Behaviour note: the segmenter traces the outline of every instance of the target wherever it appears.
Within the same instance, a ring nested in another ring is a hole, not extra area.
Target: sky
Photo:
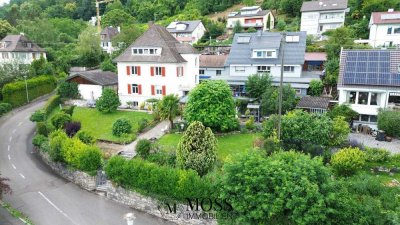
[[[1,7],[4,3],[8,3],[10,1],[8,0],[0,0],[0,5]]]

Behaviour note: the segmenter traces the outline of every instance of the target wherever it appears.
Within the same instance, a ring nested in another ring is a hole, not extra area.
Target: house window
[[[162,74],[162,67],[154,67],[155,71],[155,75],[157,75],[161,76]]]
[[[221,70],[216,70],[216,76],[220,76],[221,74]]]
[[[284,72],[294,72],[294,66],[284,66]]]
[[[204,70],[199,70],[199,74],[202,75],[204,75]]]
[[[320,26],[319,29],[319,31],[323,31],[323,26]]]
[[[137,66],[133,66],[131,67],[132,71],[133,76],[134,75],[138,75],[139,73],[139,67]]]
[[[269,66],[257,66],[257,72],[261,73],[265,73],[265,72],[269,73],[271,69],[271,67]]]
[[[8,58],[8,53],[2,53],[2,58],[4,59],[8,59],[9,57]]]
[[[138,49],[138,54],[143,54],[143,49]]]
[[[177,76],[180,77],[184,75],[183,73],[184,71],[183,72],[183,67],[177,67]]]
[[[365,122],[369,122],[369,115],[360,115],[360,121]]]
[[[270,58],[274,57],[274,51],[268,51],[262,50],[264,51],[257,50],[259,51],[254,51],[253,56],[255,58]]]
[[[136,84],[132,84],[132,93],[138,93],[139,91],[138,85]]]
[[[137,101],[133,101],[132,104],[133,107],[136,108],[139,106],[139,105]]]
[[[390,92],[389,95],[388,104],[393,105],[399,105],[400,103],[400,93],[394,92]]]
[[[378,105],[378,93],[371,93],[371,96],[370,105]]]
[[[134,55],[138,54],[138,49],[133,49],[133,54],[136,54]]]
[[[400,27],[396,28],[394,28],[393,33],[396,34],[400,34]]]
[[[376,123],[377,121],[377,116],[373,115],[370,115],[370,122],[372,123]]]
[[[243,66],[235,66],[235,72],[245,72],[245,67]]]
[[[156,94],[157,95],[162,95],[163,94],[162,90],[162,86],[155,86]]]
[[[354,104],[355,104],[356,98],[356,92],[354,91],[350,91],[352,92],[348,92],[347,101],[347,103]]]
[[[301,89],[294,89],[296,93],[296,95],[301,95],[302,93]]]
[[[387,34],[391,34],[392,32],[392,27],[388,27],[387,32]]]
[[[367,92],[359,92],[358,99],[358,104],[367,105],[368,103],[368,97],[369,93]]]

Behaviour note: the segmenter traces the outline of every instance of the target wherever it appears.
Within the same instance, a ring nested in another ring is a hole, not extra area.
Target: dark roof
[[[118,84],[118,77],[116,73],[108,71],[93,70],[91,71],[78,72],[71,75],[66,80],[70,80],[76,77],[81,77],[98,85],[105,86],[113,85]]]
[[[100,34],[102,37],[104,34],[104,38],[102,38],[102,41],[105,41],[110,42],[114,36],[115,36],[120,33],[119,32],[118,28],[110,26],[111,27],[108,27],[104,28]]]
[[[30,41],[23,35],[8,35],[0,41],[6,45],[4,48],[0,48],[0,52],[45,52],[45,50],[40,47],[36,44],[31,41]],[[30,47],[29,45],[30,42]]]
[[[163,27],[158,25],[151,25],[149,29],[132,44],[119,56],[113,61],[118,62],[145,62],[168,63],[176,63],[187,62],[180,54],[197,54],[197,50],[195,50],[192,46],[188,44],[180,43]],[[135,47],[157,47],[162,48],[161,55],[133,55],[131,49]]]
[[[347,7],[348,1],[346,0],[322,0],[320,1],[307,1],[303,2],[301,9],[301,12],[316,11],[338,10],[339,10],[348,8]]]
[[[394,50],[343,50],[341,53],[340,66],[338,82],[338,86],[350,86],[354,85],[358,86],[381,87],[400,87],[400,49]]]
[[[264,16],[266,15],[271,11],[267,10],[261,10],[259,11],[255,14],[246,14],[244,15],[239,12],[235,15],[233,16],[229,16],[228,14],[228,18],[236,18],[249,17],[260,16]]]
[[[328,109],[331,98],[325,97],[306,96],[303,96],[297,105],[296,108],[304,108],[311,109],[309,108],[320,109]]]
[[[371,18],[372,20],[372,24],[399,24],[400,22],[400,11],[395,11],[391,12],[372,12]]]
[[[200,25],[201,21],[202,20],[196,20],[194,21],[179,21],[171,22],[166,29],[171,33],[191,33]],[[184,30],[177,30],[175,26],[179,24],[184,24],[186,25],[186,29]]]
[[[222,66],[223,68],[228,55],[201,55],[199,59],[200,61],[200,67],[221,68]]]
[[[232,64],[253,64],[257,65],[268,64],[280,64],[281,62],[279,51],[280,47],[280,41],[282,37],[282,34],[275,32],[262,32],[260,36],[256,33],[239,33],[235,34],[233,41],[231,50],[225,65],[228,66]],[[302,31],[303,32],[287,32],[287,36],[299,36],[299,42],[286,42],[284,50],[285,54],[285,64],[294,65],[300,65],[304,64],[306,44],[306,32]],[[277,50],[278,58],[264,58],[260,59],[252,58],[252,53],[253,49],[273,49]],[[249,43],[238,43],[238,38],[242,39],[249,38]]]

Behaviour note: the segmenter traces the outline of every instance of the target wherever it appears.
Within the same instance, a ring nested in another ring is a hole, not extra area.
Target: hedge
[[[400,125],[399,127],[400,121],[400,111],[395,111],[383,110],[378,113],[378,127],[380,130],[384,130],[387,134],[391,136],[400,137]]]
[[[56,79],[52,76],[43,75],[36,77],[27,80],[29,99],[32,100],[36,98],[51,92],[56,88],[57,84]],[[27,103],[25,80],[21,80],[23,81],[18,81],[6,84],[2,89],[2,93],[4,102],[8,102],[14,107],[20,106]]]
[[[10,111],[11,111],[12,107],[9,103],[4,103],[0,102],[0,117]]]
[[[57,107],[58,107],[60,103],[61,105],[61,99],[59,95],[55,95],[51,97],[50,97],[46,104],[44,108],[45,113],[48,115]]]
[[[184,170],[166,166],[162,166],[139,159],[126,160],[119,156],[114,156],[106,163],[105,170],[108,177],[114,182],[126,188],[135,190],[141,193],[162,198],[170,198],[182,201],[188,198],[207,198],[212,192],[212,182],[207,181],[206,178],[201,178],[194,170]]]

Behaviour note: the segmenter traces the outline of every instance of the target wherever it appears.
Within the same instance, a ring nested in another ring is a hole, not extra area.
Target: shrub
[[[62,130],[58,130],[53,132],[49,135],[49,143],[50,147],[49,151],[49,155],[52,160],[56,162],[62,162],[64,161],[63,152],[63,144],[69,140],[68,136]]]
[[[62,109],[63,112],[70,115],[71,117],[73,114],[74,110],[76,106],[74,105],[70,106],[68,106]]]
[[[139,140],[136,146],[136,151],[139,156],[144,159],[146,159],[150,153],[151,147],[151,142],[149,140],[145,139],[140,139],[142,140]]]
[[[354,174],[364,166],[365,162],[365,153],[363,152],[358,148],[343,148],[336,153],[332,155],[331,162],[332,167],[335,172],[339,175],[345,176],[349,176]]]
[[[138,123],[138,131],[139,133],[143,131],[148,125],[148,120],[143,118],[144,119],[139,120]]]
[[[312,96],[320,96],[322,94],[324,86],[323,82],[320,80],[311,80],[310,85],[308,90],[308,94]]]
[[[250,118],[246,121],[245,125],[247,129],[251,130],[255,129],[255,121],[254,116],[250,116]]]
[[[151,154],[145,159],[150,162],[156,163],[159,165],[166,166],[175,167],[176,163],[176,152],[174,151],[171,152],[167,151],[158,151],[156,152]]]
[[[79,153],[79,164],[77,168],[83,171],[90,172],[91,172],[95,171],[101,167],[102,161],[102,153],[100,149],[94,146],[86,146],[86,147],[83,151]]]
[[[42,135],[47,136],[49,132],[48,131],[47,127],[46,122],[37,122],[36,125],[36,130],[37,134],[38,134]]]
[[[38,76],[27,80],[27,84],[29,96],[29,99],[32,100],[36,98],[51,92],[56,88],[56,79],[52,76],[48,76],[42,75],[44,76]],[[26,88],[24,79],[23,81],[18,81],[6,84],[2,89],[3,101],[10,103],[14,107],[20,106],[27,103]]]
[[[34,136],[32,140],[33,145],[38,148],[40,148],[43,144],[44,143],[48,141],[48,138],[46,136],[39,134],[38,134]]]
[[[77,98],[79,95],[78,84],[74,82],[63,82],[59,85],[58,92],[58,96],[59,94],[61,98]]]
[[[96,139],[87,132],[82,130],[80,130],[76,135],[76,137],[84,143],[90,145],[94,144],[96,141]]]
[[[123,134],[128,134],[130,133],[132,129],[132,124],[131,126],[130,121],[124,118],[119,118],[121,119],[118,119],[114,122],[112,130],[113,135],[119,137]]]
[[[344,117],[347,122],[351,122],[356,116],[357,118],[359,114],[355,111],[348,105],[344,104],[340,104],[342,105],[336,105],[332,110],[328,111],[327,115],[332,119],[333,119],[340,116]]]
[[[30,121],[35,122],[42,122],[46,120],[46,114],[44,110],[39,110],[35,111],[32,115],[31,114]]]
[[[389,160],[390,156],[390,152],[384,149],[374,148],[368,148],[368,146],[365,150],[366,157],[366,161],[369,162],[385,162]]]
[[[387,134],[391,136],[400,137],[400,125],[399,127],[400,121],[400,112],[398,111],[381,110],[378,114],[378,127],[380,130],[384,130]]]
[[[111,89],[104,89],[102,94],[100,98],[96,101],[96,107],[99,111],[104,113],[108,113],[116,111],[118,107],[121,103],[120,103],[118,95]]]
[[[73,137],[81,128],[81,123],[79,122],[69,122],[65,124],[65,129],[66,133],[69,137]]]
[[[58,129],[63,129],[66,123],[70,122],[72,120],[71,116],[62,112],[60,112],[56,114],[51,118],[51,122],[54,127]]]
[[[10,111],[11,111],[12,107],[12,105],[8,103],[0,103],[0,116],[1,116]]]
[[[55,95],[51,97],[50,97],[46,104],[44,108],[45,113],[48,115],[57,107],[61,104],[61,99],[59,95]]]

